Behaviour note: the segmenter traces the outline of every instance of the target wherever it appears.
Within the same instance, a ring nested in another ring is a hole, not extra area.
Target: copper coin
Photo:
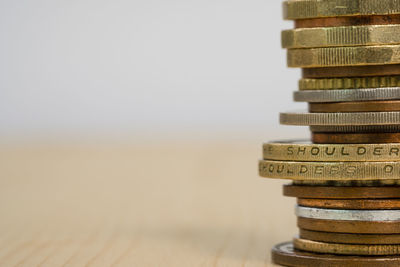
[[[392,179],[388,179],[386,180],[347,180],[349,181],[337,180],[326,181],[320,180],[296,180],[292,181],[293,186],[294,185],[307,186],[327,186],[332,187],[330,186],[339,187],[366,187],[370,186],[379,187],[386,186],[384,187],[391,186],[400,186],[400,180]]]
[[[347,26],[370,25],[379,25],[396,24],[400,24],[400,15],[396,14],[391,15],[386,15],[364,16],[359,16],[337,17],[316,18],[310,19],[301,19],[295,21],[295,28],[302,28],[325,27],[330,27]]]
[[[382,209],[386,210],[391,209],[400,209],[400,199],[338,199],[316,199],[302,198],[298,198],[297,202],[299,206],[312,207],[319,208],[336,209],[359,210],[378,210]]]
[[[400,133],[312,133],[312,141],[317,144],[355,144],[376,143],[374,144],[383,143],[400,143]]]
[[[400,64],[394,64],[392,65],[357,66],[341,67],[330,67],[308,68],[302,68],[302,74],[303,78],[326,78],[349,77],[355,77],[378,76],[385,76],[400,75]]]
[[[400,256],[362,256],[364,257],[356,256],[340,256],[325,254],[319,254],[294,250],[292,242],[287,242],[275,246],[272,250],[272,261],[276,264],[287,266],[297,267],[318,266],[341,267],[389,267],[400,266]]]
[[[400,255],[400,245],[398,244],[383,245],[371,244],[349,244],[335,243],[316,241],[294,237],[293,242],[294,248],[299,250],[312,252],[319,253],[325,253],[330,254],[343,255],[378,256]]]
[[[298,227],[309,230],[327,232],[343,233],[364,234],[400,234],[400,221],[360,221],[338,220],[330,220],[312,219],[308,218],[298,217],[297,222]]]
[[[316,241],[327,242],[332,243],[355,244],[400,244],[400,234],[358,234],[336,233],[325,232],[313,231],[304,229],[300,229],[299,234],[300,238]]]
[[[283,195],[290,197],[307,198],[337,199],[361,199],[400,198],[400,186],[381,186],[377,187],[373,186],[367,186],[363,187],[355,186],[351,186],[347,187],[343,186],[342,187],[336,186],[316,186],[294,185],[283,185]]]
[[[392,111],[400,111],[400,100],[394,100],[392,101],[370,101],[348,102],[321,103],[309,103],[309,112],[325,113],[326,112],[334,113],[335,112],[369,112]]]

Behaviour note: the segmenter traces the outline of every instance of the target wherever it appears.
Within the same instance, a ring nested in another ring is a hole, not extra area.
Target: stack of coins
[[[287,49],[288,67],[302,67],[302,78],[299,83],[299,90],[294,93],[294,101],[308,102],[309,108],[307,112],[287,112],[280,115],[280,124],[309,126],[312,134],[311,141],[272,142],[263,145],[263,159],[259,163],[259,173],[263,177],[293,180],[292,184],[284,186],[284,195],[297,198],[296,212],[299,235],[290,242],[277,245],[272,251],[274,263],[287,266],[400,266],[400,0],[289,0],[284,3],[284,19],[295,20],[295,29],[282,31],[282,46]]]

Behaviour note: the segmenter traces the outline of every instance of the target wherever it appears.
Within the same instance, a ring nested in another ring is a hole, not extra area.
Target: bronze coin
[[[337,67],[330,67],[308,68],[302,68],[302,74],[303,78],[328,78],[351,77],[356,77],[379,76],[385,76],[400,75],[400,64],[394,64],[392,65],[379,65],[359,66]]]
[[[335,209],[358,210],[378,210],[382,209],[386,210],[391,209],[400,209],[400,199],[316,199],[302,198],[298,198],[297,202],[299,206],[311,207],[320,208]]]
[[[349,181],[337,180],[326,181],[320,180],[296,180],[292,181],[293,186],[294,185],[309,186],[327,186],[332,187],[330,186],[339,187],[365,187],[372,186],[376,187],[389,186],[400,186],[400,180],[392,179],[388,179],[386,180],[347,180]]]
[[[348,102],[321,103],[309,103],[309,112],[325,113],[328,112],[332,113],[339,112],[369,112],[392,111],[400,111],[400,100],[393,100],[391,101],[370,101]]]
[[[276,264],[287,266],[297,267],[318,266],[341,267],[389,267],[400,266],[400,256],[340,256],[325,254],[319,254],[294,250],[292,242],[287,242],[275,246],[272,250],[272,261]]]
[[[355,144],[376,143],[374,144],[383,143],[400,143],[400,133],[312,133],[312,141],[317,144]]]
[[[343,255],[378,256],[400,255],[400,245],[398,244],[383,245],[369,244],[349,244],[335,243],[316,241],[294,237],[293,242],[294,248],[299,250],[312,252],[319,253],[325,253],[330,254]]]
[[[367,25],[381,25],[396,24],[400,24],[400,15],[396,14],[386,15],[362,16],[356,16],[334,17],[317,18],[307,19],[301,19],[295,21],[295,28],[303,28],[326,27],[350,26]]]
[[[309,198],[332,199],[373,199],[400,198],[400,186],[378,186],[380,187],[370,186],[363,187],[355,186],[344,187],[332,186],[315,186],[293,185],[289,184],[283,186],[283,193],[285,196],[303,198]]]
[[[355,244],[381,244],[383,245],[388,244],[400,244],[400,234],[358,234],[336,233],[324,232],[314,231],[303,229],[299,229],[299,235],[301,238],[316,241],[327,242],[332,243]]]
[[[400,221],[359,221],[337,220],[330,220],[312,219],[308,218],[298,217],[297,222],[298,227],[309,230],[327,232],[343,233],[362,234],[400,234]]]

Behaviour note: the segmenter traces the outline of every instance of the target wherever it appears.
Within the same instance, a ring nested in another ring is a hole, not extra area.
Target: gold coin
[[[261,160],[259,162],[259,174],[261,177],[281,179],[302,180],[318,180],[323,181],[336,180],[340,181],[351,180],[375,180],[400,179],[400,162],[391,162],[387,161],[383,162],[311,162],[289,161]]]
[[[289,49],[287,52],[287,63],[289,67],[313,68],[315,67],[348,66],[369,65],[392,64],[400,63],[400,45],[381,45],[379,46],[337,47],[301,49]]]
[[[294,20],[301,19],[311,18],[328,17],[349,16],[374,15],[400,14],[400,1],[396,0],[291,0],[283,2],[284,15],[284,19]]]
[[[381,25],[396,24],[400,24],[400,14],[392,14],[390,15],[385,15],[363,16],[356,16],[334,17],[330,17],[314,18],[295,20],[295,28],[305,28],[328,27],[352,26],[369,25]]]
[[[344,161],[400,161],[400,144],[361,144],[357,145],[351,144],[313,144],[309,142],[293,141],[287,142],[277,142],[265,143],[263,146],[263,158],[269,160],[294,161]]]
[[[303,78],[332,78],[355,77],[360,77],[383,76],[393,76],[400,75],[400,64],[396,64],[392,65],[370,65],[364,66],[332,67],[326,68],[322,67],[316,68],[306,68],[302,69],[302,74]]]
[[[357,255],[361,256],[374,255],[396,255],[400,254],[400,245],[378,245],[356,244],[351,244],[329,243],[316,241],[306,240],[307,239],[294,238],[293,243],[295,248],[300,250],[319,253],[323,253],[343,255]]]
[[[307,78],[299,80],[299,90],[324,90],[347,89],[358,89],[373,88],[396,87],[400,87],[400,76],[379,76],[377,77],[367,77],[345,78],[317,79],[307,79]]]
[[[400,25],[369,25],[365,26],[334,27],[302,28],[282,31],[281,39],[282,39],[282,48],[315,48],[320,47],[343,46],[377,45],[400,44]]]

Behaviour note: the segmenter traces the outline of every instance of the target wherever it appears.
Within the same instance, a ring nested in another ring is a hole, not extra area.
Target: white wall
[[[172,133],[204,132],[210,134],[222,131],[266,133],[278,129],[278,111],[300,108],[292,102],[292,91],[296,89],[300,71],[286,68],[285,51],[280,48],[280,30],[292,27],[292,23],[282,21],[281,0],[116,0],[66,0],[0,1],[0,134],[19,136],[48,135]],[[286,127],[289,136],[307,130]]]

